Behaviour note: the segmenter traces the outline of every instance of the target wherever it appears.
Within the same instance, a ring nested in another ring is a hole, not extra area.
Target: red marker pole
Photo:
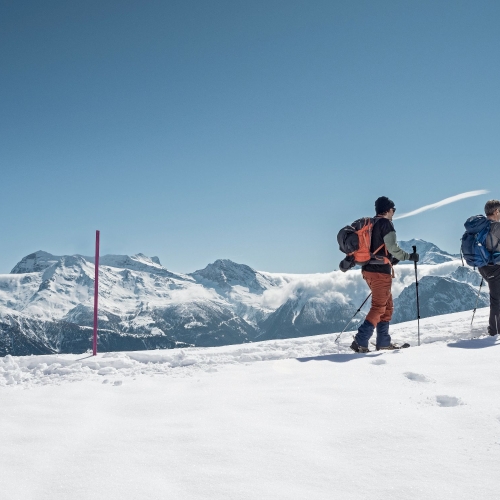
[[[93,344],[93,355],[95,356],[97,353],[97,337],[98,315],[98,286],[99,264],[99,244],[100,232],[98,229],[96,232],[96,239],[95,262],[95,275],[94,298],[94,321]]]

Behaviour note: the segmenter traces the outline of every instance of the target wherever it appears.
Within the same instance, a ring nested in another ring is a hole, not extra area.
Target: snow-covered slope
[[[162,266],[158,258],[138,254],[133,256],[107,255],[101,257],[99,306],[99,349],[103,351],[239,344],[259,340],[317,335],[342,330],[369,293],[359,270],[302,275],[257,271],[246,265],[220,259],[203,269],[190,274],[174,273]],[[22,259],[8,275],[0,275],[0,354],[44,354],[56,352],[83,352],[89,348],[93,322],[94,258],[80,256],[55,256],[39,250]],[[461,266],[461,262],[429,243],[417,240],[400,244],[406,246],[416,242],[427,264],[419,265],[421,316],[444,314],[474,308],[480,278],[477,272]],[[410,320],[416,316],[415,303],[414,269],[412,264],[398,264],[393,287],[396,309],[393,322]],[[488,294],[485,286],[478,301],[479,307],[487,304]],[[364,319],[363,310],[355,319],[353,326]]]
[[[20,500],[86,500],[90,498],[114,500],[158,499],[195,500],[263,500],[386,499],[493,500],[499,497],[497,471],[500,461],[500,408],[497,396],[500,390],[499,340],[494,337],[470,338],[485,329],[488,309],[478,310],[475,330],[469,331],[470,311],[421,320],[422,345],[401,351],[360,355],[347,352],[352,332],[343,336],[338,346],[333,335],[271,341],[234,346],[100,354],[96,356],[54,355],[0,358],[0,441],[5,451],[0,457],[2,498]],[[416,343],[416,321],[393,326],[394,339]]]
[[[167,374],[172,376],[177,368],[183,368],[182,373],[194,375],[200,371],[212,372],[229,365],[250,363],[258,361],[303,358],[340,354],[354,355],[349,347],[356,330],[351,330],[343,333],[337,341],[338,334],[317,335],[317,336],[255,342],[248,344],[207,348],[185,347],[174,350],[160,351],[156,350],[128,352],[116,352],[102,353],[95,357],[91,355],[58,354],[34,356],[14,356],[8,355],[0,359],[0,386],[18,385],[26,388],[41,385],[82,380],[90,380],[111,383],[133,378],[139,375]],[[477,339],[485,336],[489,313],[489,308],[482,308],[477,310],[472,328],[470,311],[420,319],[420,339],[421,345],[443,342],[447,343],[469,339]],[[393,341],[400,344],[407,342],[416,348],[418,339],[417,321],[410,321],[391,326],[390,331]],[[372,355],[376,357],[382,353],[374,351]],[[496,343],[496,338],[489,337],[492,343]]]

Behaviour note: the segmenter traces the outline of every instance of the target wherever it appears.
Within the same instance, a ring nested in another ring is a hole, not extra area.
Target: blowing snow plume
[[[399,215],[396,217],[394,217],[394,220],[400,219],[416,215],[426,211],[436,209],[445,205],[449,204],[471,197],[482,195],[490,192],[486,190],[477,190],[473,191],[467,192],[453,196],[432,204],[424,206],[413,211]]]

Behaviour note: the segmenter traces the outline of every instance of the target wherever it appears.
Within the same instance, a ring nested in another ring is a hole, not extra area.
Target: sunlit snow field
[[[5,499],[356,499],[498,499],[500,451],[500,340],[485,335],[488,309],[480,309],[470,330],[471,311],[420,320],[422,346],[417,347],[417,322],[402,323],[392,327],[394,341],[409,341],[414,347],[402,351],[357,355],[348,350],[353,333],[345,333],[337,345],[337,334],[223,347],[117,353],[0,358],[0,440],[3,452],[0,459],[0,491]]]

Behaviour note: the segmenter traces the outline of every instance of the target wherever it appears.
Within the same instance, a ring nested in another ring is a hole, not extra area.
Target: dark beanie
[[[375,206],[376,214],[382,214],[388,212],[390,209],[395,207],[395,205],[393,201],[387,197],[383,196],[378,198],[375,202]]]

